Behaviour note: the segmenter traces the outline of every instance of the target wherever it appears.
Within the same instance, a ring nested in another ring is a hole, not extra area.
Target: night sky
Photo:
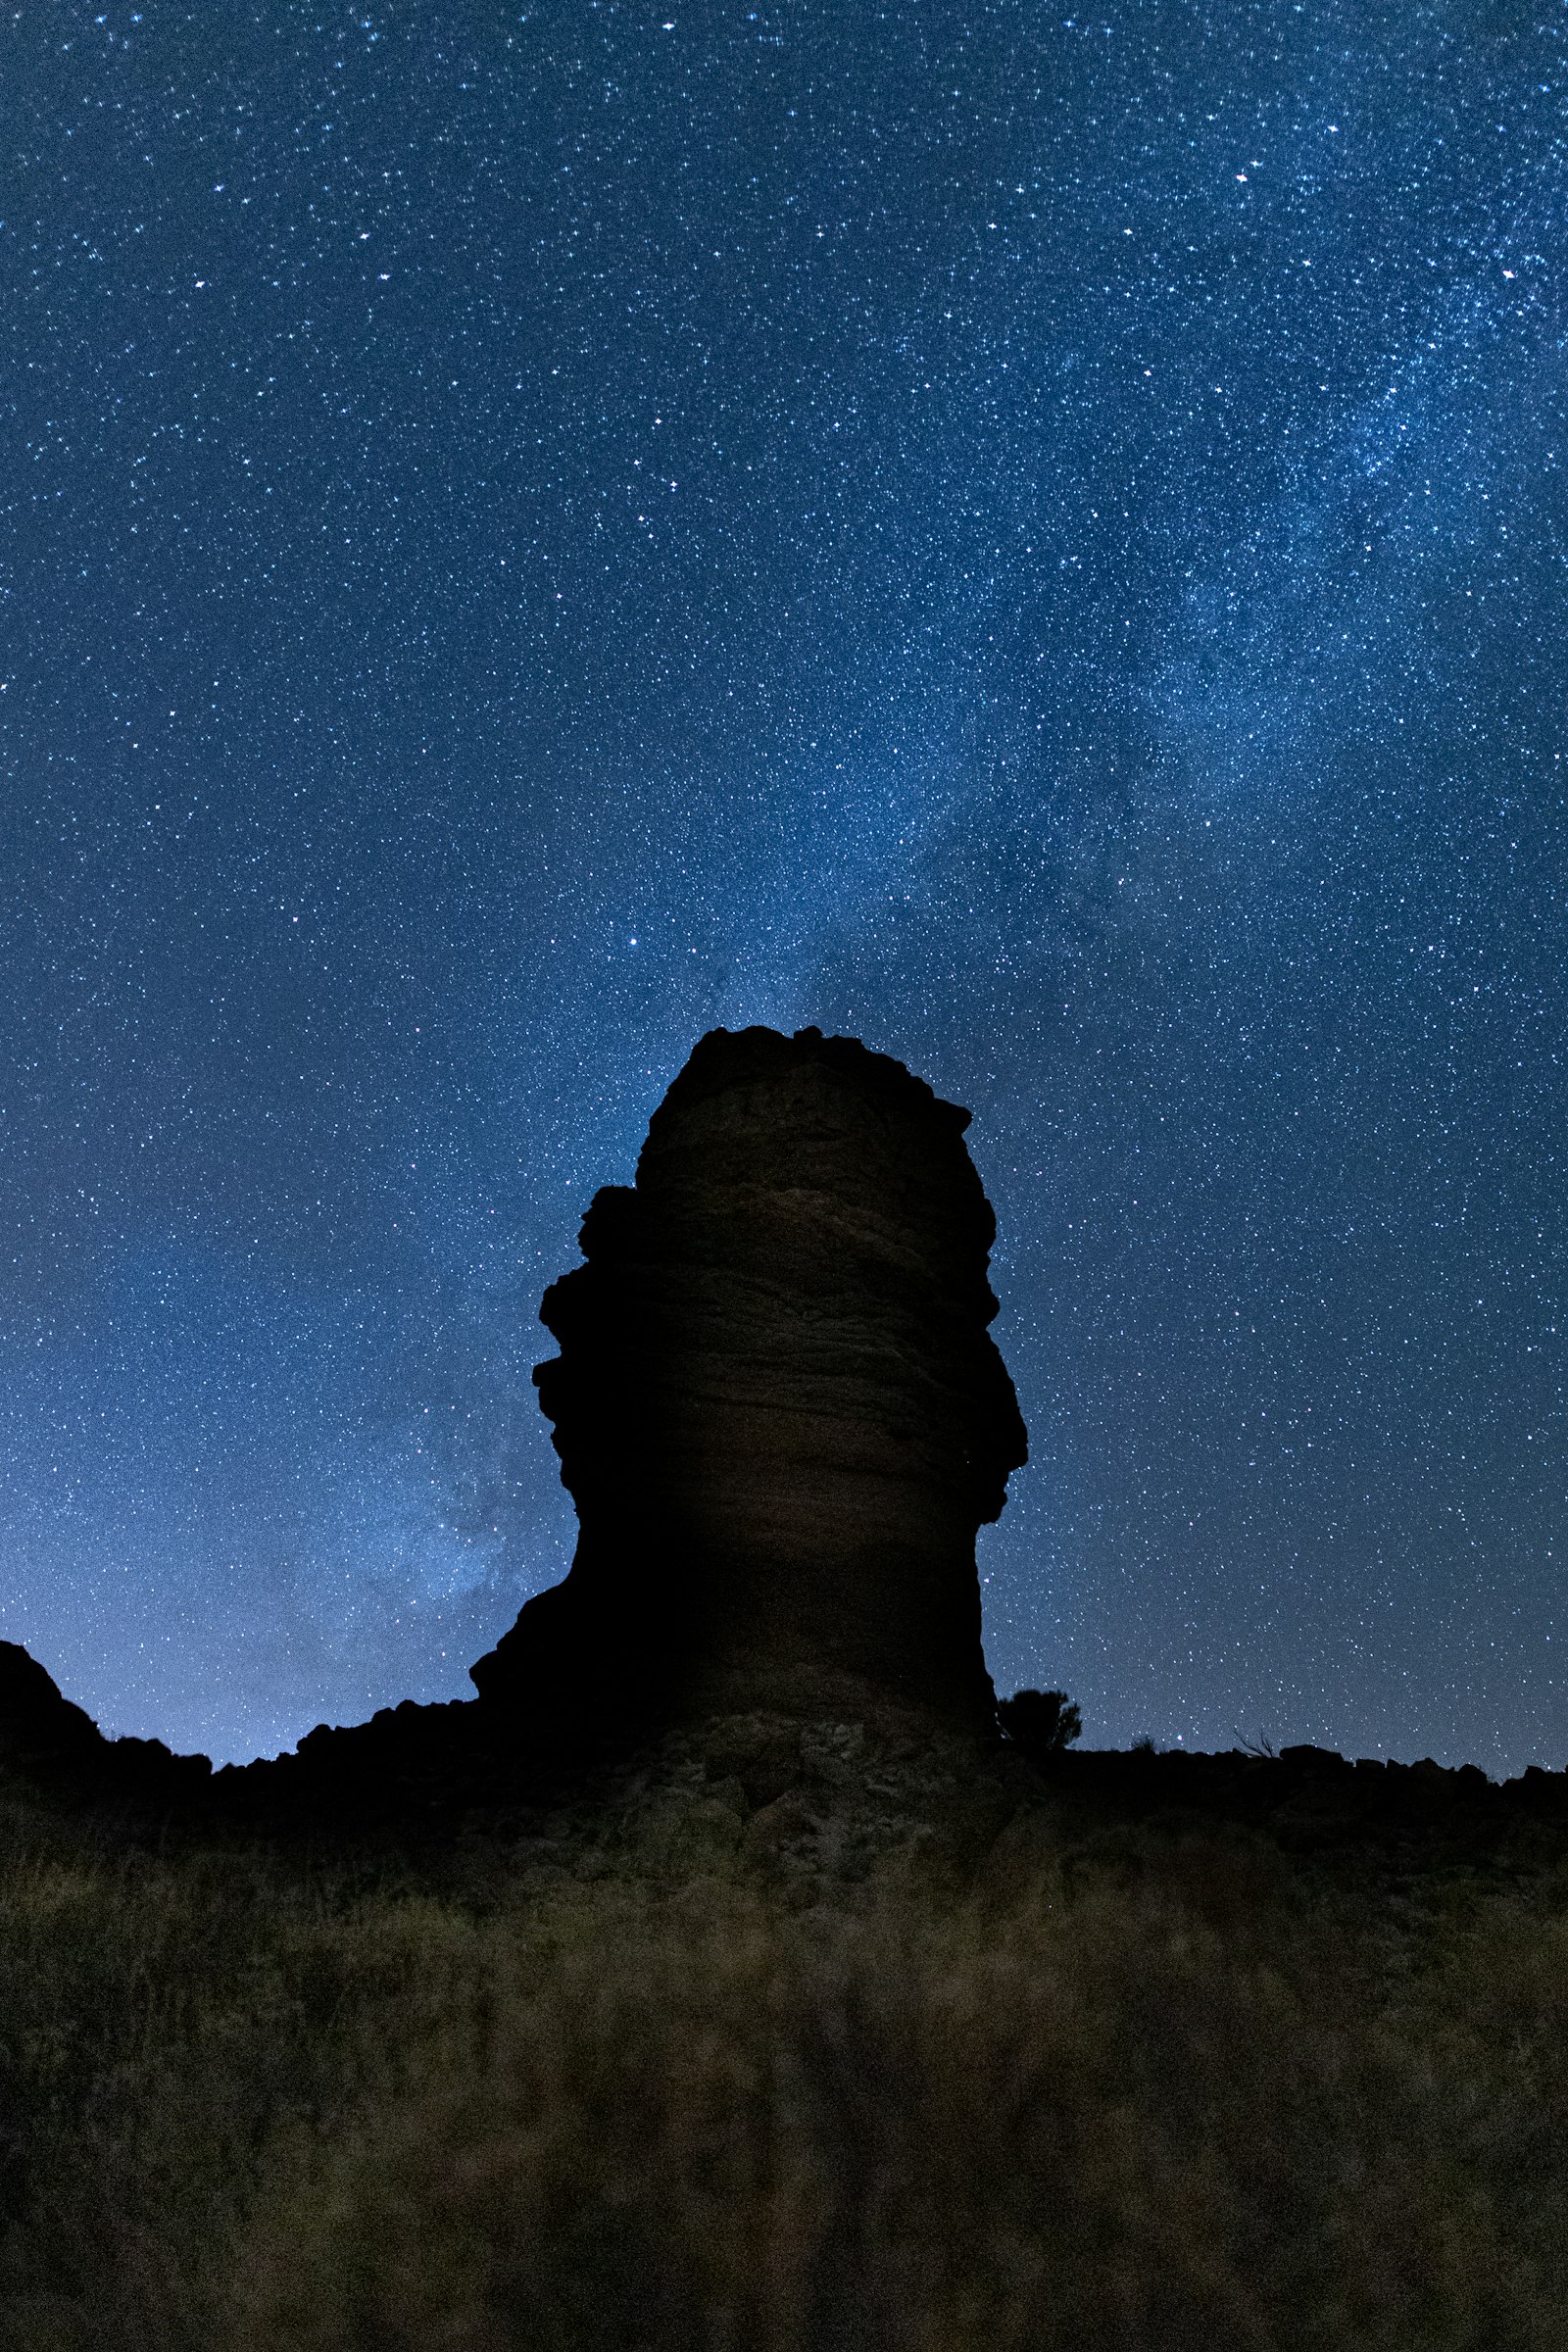
[[[1568,7],[1494,0],[1124,0],[1082,16],[1020,1],[693,5],[83,6],[44,0],[5,22],[0,434],[0,1636],[25,1642],[105,1726],[242,1758],[398,1698],[467,1695],[466,1667],[568,1563],[573,1524],[528,1374],[551,1346],[535,1315],[597,1185],[626,1180],[650,1111],[702,1031],[759,1020],[861,1035],[974,1109],[971,1148],[1000,1216],[998,1334],[1031,1429],[1032,1460],[980,1550],[995,1679],[1075,1694],[1090,1743],[1292,1741],[1512,1769],[1568,1759],[1565,1126],[1568,990]]]

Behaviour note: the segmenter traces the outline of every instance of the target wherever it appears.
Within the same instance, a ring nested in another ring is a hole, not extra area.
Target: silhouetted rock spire
[[[534,1374],[581,1524],[574,1565],[564,1583],[525,1606],[512,1632],[471,1672],[484,1703],[527,1723],[610,1709],[841,1711],[879,1697],[956,1719],[989,1720],[993,1696],[981,1650],[975,1531],[998,1514],[1027,1444],[1011,1382],[987,1329],[997,1311],[986,1269],[996,1223],[961,1137],[969,1118],[896,1061],[850,1040],[755,1028],[704,1037],[654,1116],[632,1187],[601,1190],[581,1229],[585,1264],[552,1285],[540,1310],[562,1352]]]

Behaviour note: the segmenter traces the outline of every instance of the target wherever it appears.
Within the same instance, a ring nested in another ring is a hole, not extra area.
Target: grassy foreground
[[[1289,1864],[1261,1838],[1179,1818],[1071,1837],[1045,1817],[959,1883],[894,1867],[850,1902],[785,1901],[723,1870],[681,1879],[626,1867],[588,1884],[545,1883],[494,1844],[423,1877],[408,1862],[318,1865],[256,1847],[128,1851],[11,1790],[0,1804],[0,2339],[29,2352],[395,2348],[435,2352],[782,2352],[852,2345],[910,2352],[1404,2351],[1561,2347],[1568,2338],[1568,1890],[1547,1871],[1519,1886],[1458,1872],[1403,1893]]]

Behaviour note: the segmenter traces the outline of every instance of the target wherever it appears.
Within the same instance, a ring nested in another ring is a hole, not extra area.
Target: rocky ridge
[[[1010,1382],[990,1337],[992,1214],[961,1138],[968,1117],[892,1060],[848,1040],[753,1030],[705,1038],[656,1112],[632,1186],[600,1192],[582,1227],[584,1264],[551,1286],[541,1312],[561,1350],[535,1374],[582,1532],[572,1569],[473,1670],[475,1700],[386,1708],[354,1728],[317,1727],[289,1755],[218,1772],[154,1740],[106,1739],[24,1648],[0,1642],[0,1778],[126,1818],[258,1833],[451,1839],[468,1825],[498,1835],[535,1870],[592,1878],[630,1856],[659,1873],[739,1869],[803,1888],[858,1884],[896,1853],[975,1857],[1052,1825],[1086,1837],[1127,1820],[1225,1819],[1300,1853],[1448,1856],[1466,1865],[1559,1846],[1568,1830],[1568,1776],[1532,1770],[1499,1788],[1476,1770],[1344,1759],[1309,1746],[1273,1755],[1059,1751],[1037,1757],[1001,1736],[981,1646],[974,1535],[1001,1507],[1025,1439]]]

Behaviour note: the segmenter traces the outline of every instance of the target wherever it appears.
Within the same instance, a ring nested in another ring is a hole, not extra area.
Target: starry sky
[[[1568,500],[1568,9],[1558,0],[1118,0],[1083,15],[1023,0],[740,0],[40,5],[5,20],[0,426],[0,1619],[107,1728],[243,1758],[398,1698],[467,1695],[466,1667],[568,1563],[573,1526],[528,1376],[550,1344],[534,1318],[596,1186],[626,1179],[651,1109],[702,1031],[759,1020],[859,1034],[974,1109],[971,1147],[1000,1216],[998,1331],[1031,1429],[1032,1460],[980,1551],[996,1681],[1067,1688],[1093,1743],[1291,1741],[1511,1769],[1568,1759],[1565,805]]]

